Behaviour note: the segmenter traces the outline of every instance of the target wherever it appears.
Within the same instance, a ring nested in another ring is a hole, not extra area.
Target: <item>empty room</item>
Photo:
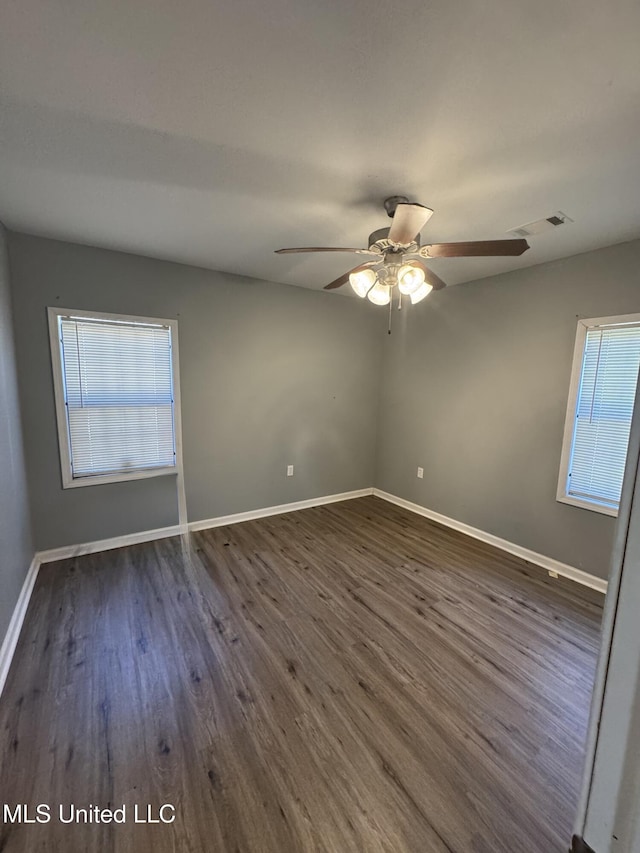
[[[187,853],[640,853],[640,494],[640,415],[634,416],[640,358],[640,7],[633,2],[443,3],[203,2],[0,0],[0,852],[5,853]]]

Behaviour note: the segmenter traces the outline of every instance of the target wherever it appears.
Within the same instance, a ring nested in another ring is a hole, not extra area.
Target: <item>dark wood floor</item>
[[[68,560],[42,567],[0,707],[1,803],[51,804],[50,824],[0,825],[0,850],[77,853],[195,851],[219,853],[404,853],[558,853],[567,849],[577,793],[602,606],[602,597],[566,580],[552,581],[538,568],[372,497],[195,534],[189,547],[173,539]],[[57,805],[128,807],[127,824],[59,824]],[[133,824],[132,808],[174,804],[177,820],[169,825]]]

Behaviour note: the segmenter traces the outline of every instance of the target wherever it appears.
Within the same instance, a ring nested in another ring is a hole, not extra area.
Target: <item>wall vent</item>
[[[558,227],[564,224],[573,222],[574,221],[561,211],[559,211],[545,218],[534,221],[508,230],[507,233],[517,237],[526,237],[539,234]]]

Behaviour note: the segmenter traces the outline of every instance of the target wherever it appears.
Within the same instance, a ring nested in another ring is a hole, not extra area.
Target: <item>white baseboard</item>
[[[179,535],[184,532],[180,525],[151,530],[75,545],[64,546],[38,552],[36,556],[40,563],[48,563],[63,559],[161,539]],[[373,487],[360,490],[331,495],[229,515],[188,523],[188,531],[195,531],[237,523],[351,499],[373,494]]]
[[[108,550],[119,547],[151,541],[181,534],[182,528],[178,525],[77,545],[68,546],[37,552],[34,556],[26,576],[8,628],[0,649],[0,694],[1,696],[11,664],[40,566],[45,563],[76,556]]]
[[[179,524],[174,526],[139,532],[101,540],[40,551],[35,554],[26,576],[7,631],[0,650],[0,695],[7,677],[39,569],[42,564],[82,555],[89,554],[180,535],[184,532],[184,527]],[[188,525],[188,530],[193,531],[241,522],[361,497],[373,494],[373,487],[359,490],[331,495],[215,518],[194,522]]]
[[[188,523],[188,529],[193,532],[206,529],[234,524],[286,513],[342,501],[373,495],[374,488],[363,489],[274,506],[208,519]]]
[[[538,553],[399,497],[375,488],[364,489],[263,508],[189,523],[188,530],[195,531],[224,526],[371,495],[375,496],[519,557],[531,563],[587,586],[604,594],[607,590],[607,582],[579,569]],[[65,546],[36,553],[27,573],[6,634],[0,649],[0,695],[3,690],[38,573],[41,564],[68,558],[179,535],[184,531],[180,525],[176,525],[77,545]]]
[[[75,545],[64,546],[39,552],[36,555],[40,563],[47,563],[67,558],[109,550],[130,545],[152,541],[182,534],[182,529],[180,525],[173,526],[139,532],[97,541]]]
[[[481,530],[404,499],[378,489],[373,489],[373,495],[408,510],[505,551],[550,571],[556,572],[560,575],[605,594],[607,590],[607,581],[599,578],[584,571]]]
[[[19,637],[40,565],[37,555],[34,555],[24,581],[5,636],[0,649],[0,696],[4,687]]]

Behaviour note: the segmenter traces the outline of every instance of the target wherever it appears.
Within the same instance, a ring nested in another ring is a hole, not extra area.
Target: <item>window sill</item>
[[[618,514],[618,509],[594,502],[581,499],[566,495],[557,495],[557,501],[563,503],[591,511],[617,518]]]
[[[175,475],[179,473],[177,465],[172,467],[158,468],[136,471],[128,473],[123,473],[111,474],[73,478],[69,475],[65,473],[63,480],[63,489],[91,486],[112,483],[118,483],[169,475]]]

